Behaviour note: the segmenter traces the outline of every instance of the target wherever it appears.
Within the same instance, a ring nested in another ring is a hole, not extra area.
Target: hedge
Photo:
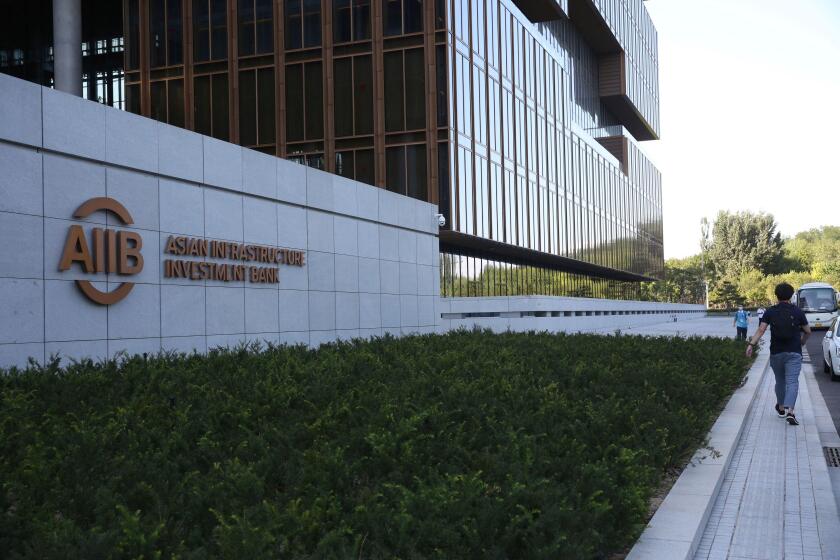
[[[8,558],[336,558],[440,558],[602,558],[633,543],[645,523],[649,500],[666,471],[682,464],[698,445],[748,366],[742,344],[720,339],[464,332],[341,343],[310,350],[303,347],[241,348],[188,356],[173,354],[58,367],[57,363],[0,373],[0,550]]]

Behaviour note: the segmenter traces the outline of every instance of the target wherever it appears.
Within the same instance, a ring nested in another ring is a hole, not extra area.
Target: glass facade
[[[640,283],[603,278],[571,272],[461,254],[455,250],[440,253],[441,295],[445,297],[492,297],[534,295],[639,300],[642,296]]]
[[[563,11],[550,21],[531,22],[511,0],[122,0],[122,37],[103,36],[86,42],[86,60],[120,58],[123,67],[86,69],[85,96],[166,122],[439,205],[447,223],[440,237],[449,276],[443,277],[444,294],[483,292],[489,295],[527,291],[567,295],[586,292],[601,297],[634,297],[636,282],[658,277],[663,271],[661,176],[633,140],[655,138],[659,127],[657,35],[642,0],[577,0],[559,3]],[[11,47],[0,48],[0,72],[47,72],[49,65],[33,59],[33,52]],[[470,275],[484,269],[517,278],[541,271],[542,281],[473,282]],[[575,15],[582,7],[599,12],[599,29]],[[49,76],[33,79],[49,84]]]
[[[621,124],[599,101],[599,59],[568,19],[534,26],[507,0],[493,0],[485,2],[453,2],[448,76],[451,112],[449,157],[450,177],[440,198],[449,202],[441,206],[454,232],[594,264],[602,277],[609,276],[609,268],[650,278],[659,276],[663,270],[661,175],[628,137],[626,161],[619,161],[596,141],[598,137],[615,135]]]

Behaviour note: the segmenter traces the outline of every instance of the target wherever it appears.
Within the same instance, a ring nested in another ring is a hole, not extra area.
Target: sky
[[[641,147],[663,174],[665,258],[685,257],[699,252],[700,218],[714,219],[719,210],[765,212],[773,214],[784,237],[822,225],[840,225],[840,191],[836,172],[840,161],[840,0],[649,0],[645,3],[658,30],[660,65],[661,140],[641,143]]]

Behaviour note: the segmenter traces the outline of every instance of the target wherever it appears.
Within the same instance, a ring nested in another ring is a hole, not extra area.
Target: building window
[[[139,68],[139,27],[140,23],[139,12],[139,0],[128,0],[127,7],[127,29],[126,33],[127,49],[125,57],[126,70],[135,70]]]
[[[194,79],[194,98],[195,128],[196,132],[224,140],[229,140],[229,117],[228,76],[224,73],[219,74],[198,76]]]
[[[390,36],[422,32],[423,30],[423,0],[385,0],[383,10],[383,32],[385,36]]]
[[[373,186],[375,174],[374,159],[374,154],[372,149],[360,149],[354,151],[350,150],[336,152],[335,173],[341,176],[356,180]]]
[[[422,200],[427,200],[426,144],[395,146],[386,148],[386,188],[390,191],[409,196]]]
[[[426,125],[425,114],[425,81],[423,48],[400,51],[393,51],[384,53],[385,119],[385,131],[389,132],[424,129]]]
[[[340,43],[370,39],[371,35],[370,19],[371,21],[370,0],[334,0],[334,15],[333,26],[335,43]]]
[[[445,127],[448,123],[448,94],[447,71],[447,54],[445,45],[438,45],[435,47],[436,65],[436,87],[437,91],[436,95],[437,99],[436,103],[437,111],[437,127]]]
[[[183,63],[182,34],[182,14],[181,0],[149,0],[149,44],[150,64],[152,68],[179,64]],[[95,52],[100,52],[98,43]]]
[[[125,91],[126,97],[126,103],[125,107],[127,111],[137,114],[141,114],[140,95],[140,84],[138,83],[126,85]]]
[[[335,133],[336,137],[373,134],[373,92],[371,58],[369,54],[350,58],[339,58],[334,60],[334,113]]]
[[[184,88],[182,79],[174,79],[176,80],[153,81],[150,85],[151,100],[150,111],[150,117],[156,120],[177,126],[184,127]]]
[[[321,45],[321,5],[320,0],[286,0],[285,5],[285,27],[286,49],[294,49],[316,47]]]
[[[239,0],[238,5],[239,35],[239,56],[272,53],[274,49],[273,40],[273,13],[272,0]]]
[[[445,29],[446,27],[447,14],[448,2],[445,0],[435,0],[435,29]]]
[[[241,71],[239,75],[239,89],[240,145],[251,147],[260,146],[269,146],[275,144],[275,96],[273,67]]]
[[[124,90],[125,86],[124,79],[124,73],[120,70],[114,70],[110,71],[98,71],[93,74],[84,73],[82,77],[83,93],[83,98],[87,99],[111,106],[120,109],[125,109]]]
[[[322,139],[324,135],[323,126],[323,101],[322,68],[321,61],[302,64],[288,65],[286,69],[286,123],[287,141],[292,142],[297,141]]]
[[[323,153],[302,154],[295,152],[288,155],[287,159],[293,162],[315,168],[315,169],[324,170],[324,157]]]
[[[202,62],[212,60],[222,60],[227,58],[227,23],[226,0],[193,0],[194,51],[194,62]]]

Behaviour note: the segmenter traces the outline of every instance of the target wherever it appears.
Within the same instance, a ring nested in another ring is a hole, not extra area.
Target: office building
[[[446,296],[569,295],[631,299],[639,297],[639,282],[658,277],[663,269],[661,178],[635,142],[659,137],[658,36],[642,0],[123,0],[121,13],[114,2],[83,0],[81,4],[83,95],[128,111],[436,204],[447,223],[440,231],[441,293]],[[5,11],[14,15],[0,24],[0,71],[52,85],[51,2],[3,2]]]

